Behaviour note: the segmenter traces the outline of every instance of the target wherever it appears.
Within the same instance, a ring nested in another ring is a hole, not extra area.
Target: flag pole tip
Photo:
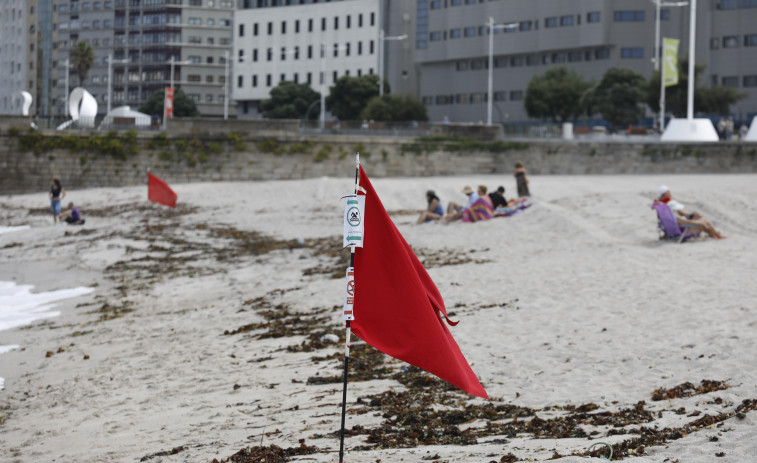
[[[360,152],[356,153],[356,168],[359,168],[360,164],[359,157],[359,153]]]

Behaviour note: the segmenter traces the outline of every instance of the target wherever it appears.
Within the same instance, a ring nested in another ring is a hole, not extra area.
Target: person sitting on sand
[[[470,206],[477,201],[480,197],[473,189],[470,185],[466,185],[461,192],[469,197],[467,204],[463,206],[451,201],[448,205],[447,212],[442,218],[442,222],[446,224],[458,220],[462,219],[465,208]]]
[[[80,212],[74,205],[74,203],[70,202],[67,210],[61,212],[60,216],[63,221],[64,219],[66,223],[70,225],[81,225],[85,223],[85,220],[81,216]]]
[[[433,190],[428,190],[426,193],[427,204],[427,209],[418,211],[420,213],[420,217],[416,223],[419,224],[440,219],[444,214],[444,210],[440,200]]]
[[[504,196],[505,190],[504,186],[499,186],[497,190],[493,192],[488,195],[491,200],[493,205],[493,210],[500,206],[504,207],[508,207],[508,202]]]
[[[672,195],[670,189],[664,185],[658,189],[658,198],[654,201],[667,204],[673,213],[679,225],[689,225],[692,231],[703,231],[713,238],[718,239],[726,238],[719,232],[718,232],[710,222],[702,217],[700,213],[686,211],[684,205],[672,199]]]

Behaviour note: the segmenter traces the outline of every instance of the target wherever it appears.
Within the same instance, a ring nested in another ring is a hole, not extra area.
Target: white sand
[[[68,192],[88,220],[84,228],[53,226],[49,215],[29,214],[29,208],[46,208],[46,194],[0,197],[0,227],[30,225],[30,229],[0,235],[0,280],[32,285],[41,292],[96,284],[95,293],[59,303],[60,317],[0,332],[0,344],[21,346],[0,356],[0,376],[6,379],[0,395],[0,460],[11,462],[50,461],[76,462],[131,461],[184,445],[178,454],[149,458],[150,462],[207,462],[228,457],[243,447],[262,443],[296,448],[299,438],[324,450],[338,450],[338,439],[312,437],[338,430],[342,385],[308,385],[291,381],[340,374],[339,362],[312,363],[311,358],[341,352],[340,346],[314,352],[288,353],[280,348],[301,344],[303,336],[254,340],[248,333],[223,337],[223,331],[263,320],[243,302],[267,295],[270,304],[286,303],[305,316],[313,310],[342,304],[344,281],[323,275],[303,276],[303,270],[330,263],[306,250],[280,251],[218,263],[210,253],[191,264],[217,272],[134,282],[134,272],[124,272],[125,294],[106,266],[151,253],[148,242],[129,234],[148,216],[150,224],[169,224],[186,240],[201,240],[220,248],[229,241],[208,238],[195,229],[197,224],[229,226],[288,239],[338,236],[341,232],[339,197],[351,191],[350,162],[345,162],[345,178],[249,183],[176,184],[180,204],[198,206],[194,213],[161,220],[161,206],[135,212],[132,205],[145,203],[146,188],[99,189]],[[672,412],[682,407],[701,416],[733,411],[743,400],[757,398],[757,175],[711,175],[705,176],[550,176],[530,178],[534,206],[523,213],[482,223],[413,226],[415,215],[393,215],[408,242],[417,249],[461,253],[485,262],[429,268],[449,308],[462,321],[452,332],[489,394],[507,403],[536,408],[594,403],[611,412],[646,400],[646,408],[663,416],[644,426],[678,427],[697,419]],[[419,462],[438,453],[438,461],[495,462],[510,451],[522,459],[547,460],[555,453],[581,453],[596,441],[619,442],[634,435],[609,436],[604,428],[596,439],[535,439],[529,436],[473,446],[440,446],[353,452],[366,436],[349,437],[345,462]],[[631,462],[744,462],[757,460],[757,411],[660,446],[647,447],[645,455],[626,459]],[[698,210],[729,238],[721,241],[709,239],[679,245],[658,241],[651,199],[663,182],[688,208]],[[475,178],[372,179],[388,211],[423,208],[425,189],[434,188],[444,203],[465,200],[459,191],[464,184],[515,187],[512,177],[482,176]],[[726,381],[732,388],[689,398],[652,402],[653,390],[706,379]],[[356,398],[404,387],[392,380],[349,383],[348,407],[357,409]],[[134,308],[122,317],[100,322],[93,311],[106,303]],[[371,413],[347,415],[347,426],[376,426],[383,419]],[[295,461],[337,462],[335,453],[316,453]],[[87,210],[123,205],[122,209],[107,217],[87,216]],[[92,235],[63,235],[89,229]],[[333,324],[339,323],[339,309],[334,309]],[[559,462],[587,461],[568,456]],[[177,244],[156,242],[169,249]]]

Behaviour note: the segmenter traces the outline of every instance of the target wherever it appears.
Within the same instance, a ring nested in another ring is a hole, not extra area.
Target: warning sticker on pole
[[[364,222],[365,196],[351,195],[345,197],[344,224],[344,230],[343,247],[363,247],[364,229]]]
[[[355,296],[355,288],[354,271],[354,267],[348,267],[346,274],[346,287],[345,300],[343,308],[343,320],[354,320],[354,315],[353,308]]]

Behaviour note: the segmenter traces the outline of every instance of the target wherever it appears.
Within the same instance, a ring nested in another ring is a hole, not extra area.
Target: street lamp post
[[[68,111],[69,85],[69,74],[70,60],[67,58],[65,61],[65,84],[64,107],[64,115],[68,115]]]
[[[660,69],[660,47],[661,35],[660,31],[661,23],[661,7],[680,7],[688,5],[689,1],[669,2],[664,2],[661,0],[653,0],[656,6],[655,40],[654,61],[654,70],[657,71]]]
[[[517,27],[518,23],[513,23],[494,25],[494,17],[489,17],[488,25],[489,35],[488,71],[487,111],[487,124],[492,125],[493,93],[493,37],[495,29],[513,29]]]
[[[661,7],[680,7],[688,5],[688,1],[670,2],[665,3],[661,0],[653,0],[655,4],[656,8],[655,39],[654,60],[654,70],[658,71],[661,69],[660,62],[661,35],[660,31],[661,23]],[[661,87],[659,105],[660,105],[659,122],[660,134],[664,129],[665,95],[664,78],[662,70],[661,72]]]
[[[379,96],[383,96],[384,64],[384,41],[399,41],[407,39],[408,35],[392,36],[386,37],[383,27],[379,31],[378,55],[379,91]]]
[[[225,53],[225,79],[224,112],[224,120],[228,119],[229,104],[230,88],[229,77],[230,79],[230,72],[229,68],[230,64],[230,59],[229,52],[228,49]]]

